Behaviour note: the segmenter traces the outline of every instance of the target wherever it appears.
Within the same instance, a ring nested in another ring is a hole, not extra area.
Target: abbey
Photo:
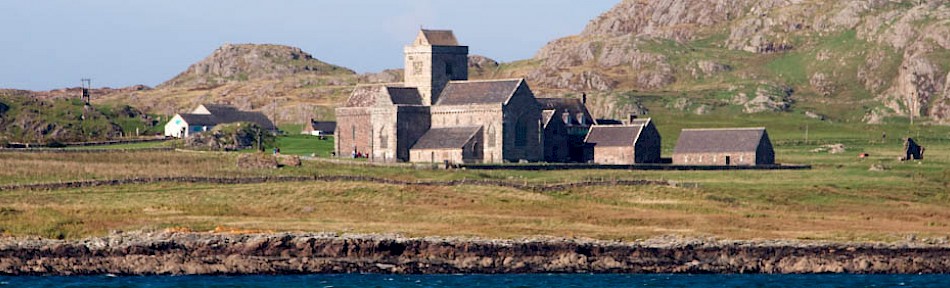
[[[335,134],[335,152],[342,157],[364,156],[374,161],[450,162],[455,163],[496,163],[543,160],[543,145],[541,119],[541,107],[524,79],[468,81],[468,46],[460,46],[452,31],[440,30],[421,30],[411,45],[405,47],[405,83],[358,86],[344,105],[336,109],[338,125]]]

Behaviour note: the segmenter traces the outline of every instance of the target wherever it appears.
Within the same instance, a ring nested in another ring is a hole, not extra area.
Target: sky
[[[353,69],[361,73],[403,67],[402,48],[412,40],[421,26],[427,29],[452,29],[461,43],[470,47],[471,54],[483,55],[504,62],[530,58],[549,41],[581,32],[589,21],[617,4],[620,0],[350,0],[275,0],[269,1],[223,0],[1,0],[0,5],[0,88],[46,90],[80,86],[80,78],[92,78],[93,87],[123,87],[138,84],[154,86],[173,77],[226,43],[278,44],[298,47],[323,61]]]

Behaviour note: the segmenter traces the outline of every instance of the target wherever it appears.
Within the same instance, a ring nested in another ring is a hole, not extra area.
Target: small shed
[[[770,165],[775,163],[775,156],[773,148],[765,128],[759,127],[755,128],[692,129],[683,129],[674,149],[673,158],[673,163],[679,165]]]
[[[310,119],[309,123],[304,125],[304,127],[300,133],[314,136],[332,136],[335,132],[336,126],[336,122],[330,121],[317,121]]]
[[[593,147],[593,161],[597,164],[626,164],[649,163],[659,163],[661,159],[661,135],[648,117],[626,125],[592,125],[585,142]]]
[[[482,128],[478,126],[470,127],[433,128],[428,131],[414,144],[410,150],[410,162],[425,163],[447,163],[451,164],[474,163],[481,161],[483,152]]]

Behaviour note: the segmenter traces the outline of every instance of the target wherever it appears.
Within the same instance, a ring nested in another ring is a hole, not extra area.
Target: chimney
[[[587,96],[586,93],[582,93],[582,104],[586,105],[587,100]]]
[[[629,116],[628,124],[632,124],[638,117],[638,115],[636,114],[631,113]]]

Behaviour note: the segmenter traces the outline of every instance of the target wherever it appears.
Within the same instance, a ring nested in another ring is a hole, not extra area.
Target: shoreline
[[[950,273],[950,244],[904,244],[774,240],[736,241],[663,237],[635,242],[619,242],[540,237],[515,240],[490,240],[474,238],[440,237],[409,238],[393,235],[339,235],[326,233],[219,234],[209,233],[131,232],[78,240],[54,240],[35,238],[0,238],[0,275],[203,275],[349,273],[410,274],[588,273],[717,273],[721,274],[744,273],[789,274],[816,273],[891,274]]]

